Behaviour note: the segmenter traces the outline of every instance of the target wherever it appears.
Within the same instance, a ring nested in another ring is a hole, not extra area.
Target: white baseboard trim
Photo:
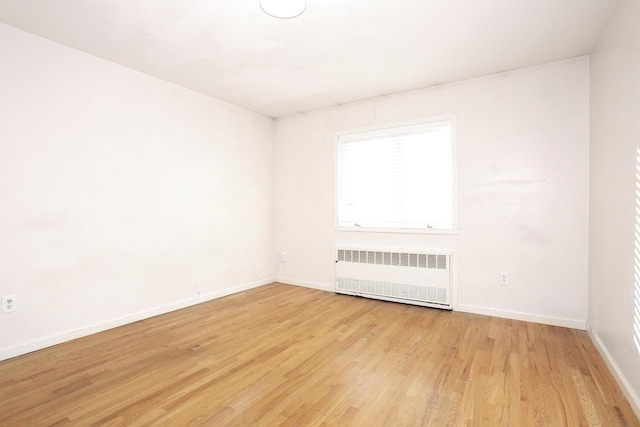
[[[202,303],[257,287],[269,284],[274,282],[275,278],[266,278],[261,280],[234,286],[189,299],[120,317],[72,331],[67,331],[51,336],[33,341],[13,347],[0,349],[0,361],[12,358],[59,344],[138,321],[146,319],[177,310]]]
[[[559,318],[519,312],[496,309],[463,304],[455,304],[452,310],[468,313],[486,315],[490,316],[515,320],[525,321],[556,326],[564,327],[581,330],[586,330],[586,321],[572,320],[574,319]]]
[[[595,346],[603,358],[606,364],[613,375],[637,417],[640,419],[640,398],[637,393],[632,387],[626,378],[626,377],[596,332],[591,327],[587,322],[587,332]]]
[[[545,324],[581,330],[586,330],[586,321],[582,321],[570,319],[550,317],[518,312],[509,311],[462,304],[454,304],[453,311],[457,311],[475,314],[478,314],[523,321]],[[276,281],[281,283],[311,288],[331,292],[335,292],[334,286],[322,283],[312,282],[282,277],[278,277]]]
[[[325,283],[310,282],[302,280],[293,279],[289,278],[279,277],[275,280],[280,283],[299,286],[321,290],[330,292],[334,292],[335,288],[333,285],[323,284]]]

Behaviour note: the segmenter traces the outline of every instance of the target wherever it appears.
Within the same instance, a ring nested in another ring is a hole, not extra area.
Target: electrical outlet
[[[3,296],[2,299],[2,314],[14,312],[16,309],[15,302],[16,304],[16,296],[14,295],[10,295],[6,296]]]
[[[509,273],[507,272],[501,272],[499,276],[499,284],[505,286],[509,284]]]
[[[280,261],[285,262],[286,260],[286,254],[285,252],[281,252],[280,255]]]

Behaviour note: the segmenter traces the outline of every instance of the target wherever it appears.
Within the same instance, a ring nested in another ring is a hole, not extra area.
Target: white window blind
[[[338,227],[451,230],[453,225],[453,180],[452,133],[450,120],[440,121],[339,136],[338,199]]]

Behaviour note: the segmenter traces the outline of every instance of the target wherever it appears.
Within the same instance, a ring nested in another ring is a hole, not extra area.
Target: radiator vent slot
[[[346,262],[372,264],[382,265],[405,266],[419,268],[440,269],[444,270],[448,269],[447,260],[448,255],[444,254],[424,254],[404,252],[391,252],[369,251],[357,250],[339,249],[337,260],[340,262]]]
[[[431,302],[446,305],[448,300],[447,289],[387,282],[381,282],[369,280],[362,280],[350,278],[338,277],[338,290],[357,293],[365,293],[373,295],[390,297],[427,302]]]
[[[452,274],[451,269],[451,252],[444,250],[405,249],[390,250],[351,248],[344,246],[336,248],[336,274],[335,291],[340,293],[441,308],[451,309]]]

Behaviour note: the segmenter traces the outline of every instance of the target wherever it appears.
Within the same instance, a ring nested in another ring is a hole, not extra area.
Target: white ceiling
[[[277,117],[389,94],[585,55],[590,52],[616,0],[307,0],[307,9],[300,17],[290,20],[275,19],[262,12],[257,0],[0,0],[0,21],[60,43],[269,116]]]

